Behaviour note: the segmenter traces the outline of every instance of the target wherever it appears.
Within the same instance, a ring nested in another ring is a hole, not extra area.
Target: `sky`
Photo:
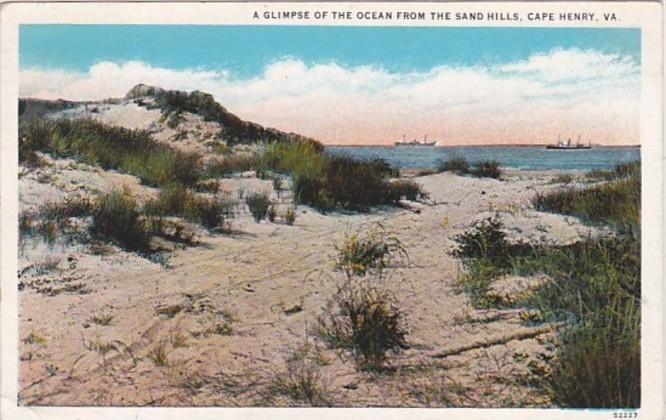
[[[245,119],[268,126],[313,137],[327,144],[391,144],[402,137],[436,140],[441,144],[529,144],[554,142],[559,135],[606,144],[638,144],[640,89],[640,31],[636,29],[393,27],[143,25],[21,25],[19,36],[20,96],[50,99],[91,100],[123,96],[134,84],[145,83],[170,89],[199,90],[211,93],[227,109]]]

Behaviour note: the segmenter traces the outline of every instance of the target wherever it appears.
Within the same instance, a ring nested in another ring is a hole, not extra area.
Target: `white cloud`
[[[153,67],[141,62],[112,63],[102,62],[81,73],[33,68],[21,71],[20,95],[54,99],[90,100],[122,96],[138,82],[171,89],[200,90],[212,93],[221,104],[242,117],[265,125],[309,135],[327,142],[347,143],[388,143],[406,134],[410,137],[428,135],[448,143],[519,142],[550,142],[559,133],[567,130],[599,142],[614,143],[637,143],[640,84],[640,67],[631,57],[572,49],[536,54],[525,60],[493,67],[465,67],[439,66],[425,72],[393,73],[372,66],[344,67],[335,63],[321,63],[309,66],[298,60],[286,59],[272,63],[259,76],[243,79],[231,78],[227,70],[215,71],[197,69],[177,70]]]

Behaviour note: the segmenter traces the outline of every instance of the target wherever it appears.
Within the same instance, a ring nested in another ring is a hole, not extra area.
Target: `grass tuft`
[[[331,402],[321,371],[322,360],[320,350],[317,346],[307,339],[303,345],[289,351],[285,359],[285,370],[276,375],[276,379],[273,384],[274,391],[287,396],[296,401],[302,401],[312,406],[329,406]]]
[[[453,172],[460,175],[470,175],[478,177],[485,177],[499,179],[501,176],[500,163],[495,160],[484,160],[475,162],[471,164],[463,157],[457,156],[453,156],[447,160],[443,161],[438,164],[438,172]]]
[[[404,324],[404,315],[399,309],[395,298],[386,290],[372,286],[368,283],[348,281],[340,287],[329,304],[328,315],[319,317],[319,333],[331,348],[350,349],[359,369],[377,371],[382,369],[390,353],[398,353],[407,347],[406,337],[407,333]]]
[[[338,254],[336,264],[336,268],[343,271],[347,277],[356,276],[363,276],[369,272],[381,274],[383,270],[392,264],[409,263],[409,257],[407,252],[401,241],[396,237],[388,234],[380,224],[373,229],[367,232],[360,232],[347,235],[342,245],[336,246]]]
[[[245,198],[246,203],[255,221],[258,223],[262,220],[265,219],[269,211],[271,204],[268,195],[269,194],[256,192],[249,195]]]
[[[149,250],[149,243],[151,235],[147,225],[141,215],[140,209],[135,199],[128,190],[114,190],[98,198],[93,208],[93,223],[90,231],[95,235],[117,242],[123,247],[130,250],[144,252]]]

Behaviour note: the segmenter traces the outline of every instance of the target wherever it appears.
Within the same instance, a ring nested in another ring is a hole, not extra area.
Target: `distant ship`
[[[558,137],[558,143],[554,145],[547,145],[546,147],[547,149],[564,150],[572,150],[591,149],[591,141],[586,145],[580,142],[580,135],[579,135],[576,143],[574,144],[571,143],[571,138],[567,139],[566,143],[561,140],[561,134]]]
[[[438,141],[434,141],[428,142],[427,140],[427,136],[424,136],[424,140],[420,142],[419,140],[414,139],[411,141],[406,141],[406,136],[403,135],[403,140],[401,141],[395,142],[395,146],[435,146],[437,142]]]

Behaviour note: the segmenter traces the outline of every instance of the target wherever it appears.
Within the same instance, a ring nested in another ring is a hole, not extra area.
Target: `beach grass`
[[[147,132],[110,126],[90,119],[62,120],[42,120],[21,124],[19,147],[19,159],[21,163],[35,161],[35,152],[48,153],[56,157],[71,158],[93,165],[99,166],[106,170],[115,169],[136,176],[149,186],[163,186],[175,183],[192,186],[200,177],[200,165],[201,157],[196,153],[188,153],[177,150],[153,140]]]
[[[463,157],[455,155],[438,163],[437,172],[452,172],[461,175],[471,175],[477,177],[483,177],[499,179],[501,176],[500,163],[495,160],[482,160],[470,163]]]
[[[544,386],[559,406],[581,408],[636,408],[640,406],[640,311],[641,295],[640,186],[640,164],[632,163],[616,167],[610,180],[588,188],[571,188],[538,195],[535,199],[539,209],[578,216],[590,221],[616,226],[616,234],[605,238],[588,238],[569,245],[551,245],[508,242],[498,221],[492,219],[481,222],[455,238],[457,245],[454,255],[462,260],[466,269],[460,279],[473,304],[480,308],[494,305],[487,292],[495,279],[508,273],[523,276],[544,275],[549,279],[519,303],[538,312],[542,320],[565,326],[559,336],[557,356],[553,365],[553,373],[544,379]]]
[[[539,193],[533,198],[532,203],[537,210],[553,212],[575,216],[590,222],[608,224],[623,228],[635,228],[640,225],[640,202],[641,192],[640,163],[635,162],[626,164],[618,165],[613,171],[609,171],[612,175],[607,181],[587,188],[571,187],[560,189],[553,192]]]
[[[310,205],[321,210],[345,209],[359,211],[367,211],[373,206],[385,204],[394,204],[403,197],[415,199],[425,196],[418,184],[411,182],[391,182],[389,178],[398,176],[398,171],[381,159],[361,160],[344,155],[331,156],[324,154],[320,148],[315,147],[308,143],[275,143],[268,146],[263,159],[266,167],[276,171],[291,174],[293,181],[294,197],[298,203]]]

